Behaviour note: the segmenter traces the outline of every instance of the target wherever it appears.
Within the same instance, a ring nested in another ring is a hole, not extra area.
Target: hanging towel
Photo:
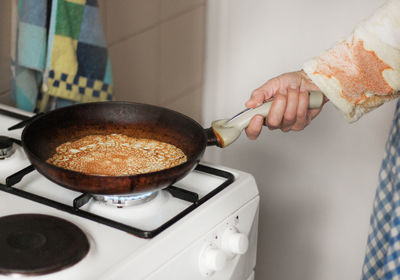
[[[100,18],[97,0],[14,0],[14,9],[16,9],[17,25],[17,35],[13,38],[14,43],[12,57],[13,96],[18,107],[28,110],[44,111],[48,110],[54,101],[58,104],[66,105],[77,102],[88,102],[112,100],[112,77],[109,57]]]
[[[47,0],[27,1],[12,0],[12,20],[11,55],[12,96],[17,106],[28,111],[34,111],[42,78],[42,73],[45,68],[45,57],[47,45],[47,36],[46,29],[48,24],[46,15],[47,11]]]

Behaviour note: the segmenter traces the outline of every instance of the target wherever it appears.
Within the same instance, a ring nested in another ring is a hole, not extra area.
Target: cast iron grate
[[[172,218],[157,228],[152,230],[144,230],[114,221],[101,216],[90,213],[81,209],[82,206],[89,202],[91,194],[83,194],[74,199],[72,206],[68,205],[28,192],[12,187],[22,180],[25,175],[36,169],[31,165],[13,174],[6,178],[6,184],[0,184],[0,190],[21,197],[46,205],[50,207],[100,223],[129,233],[141,238],[149,239],[154,237],[194,210],[227,187],[234,181],[234,176],[232,173],[200,164],[195,167],[196,171],[216,176],[225,179],[220,185],[200,199],[198,194],[175,186],[170,186],[164,189],[170,192],[172,196],[190,202],[189,206]],[[10,129],[22,128],[32,118],[16,113],[5,110],[0,108],[0,114],[1,114],[22,120]],[[18,139],[15,143],[22,145]]]
[[[165,189],[171,193],[174,197],[187,201],[191,203],[189,206],[172,218],[157,228],[152,230],[143,230],[138,228],[114,221],[98,215],[79,209],[89,201],[91,197],[90,194],[83,194],[73,200],[73,206],[67,205],[50,199],[45,197],[41,196],[12,187],[23,179],[25,175],[33,171],[34,167],[31,165],[17,172],[6,178],[6,184],[0,184],[0,190],[21,197],[52,207],[59,210],[63,211],[115,228],[132,234],[138,237],[147,239],[154,237],[194,210],[231,184],[234,180],[234,175],[229,172],[207,166],[199,164],[195,169],[195,171],[213,175],[225,179],[220,185],[203,197],[199,199],[197,193],[191,192],[174,186],[170,186]]]

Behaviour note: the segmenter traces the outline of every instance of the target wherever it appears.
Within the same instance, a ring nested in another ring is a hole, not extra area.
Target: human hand
[[[274,99],[267,117],[264,124],[271,129],[280,129],[285,132],[292,130],[297,131],[304,129],[311,121],[314,118],[318,115],[321,110],[323,105],[319,108],[313,109],[308,109],[308,91],[321,91],[308,77],[304,71],[298,71],[296,72],[286,73],[271,79],[257,89],[253,91],[250,98],[246,103],[246,107],[253,108],[262,104],[265,100]],[[264,121],[262,116],[258,115],[253,117],[245,131],[249,139],[255,140],[261,132]],[[324,105],[328,100],[324,95]]]

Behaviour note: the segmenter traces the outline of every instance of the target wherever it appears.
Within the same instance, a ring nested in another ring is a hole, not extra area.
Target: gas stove
[[[50,181],[35,170],[25,155],[20,140],[22,129],[12,130],[8,128],[28,119],[33,114],[0,104],[0,252],[0,279],[24,278],[35,279],[225,279],[253,280],[256,260],[259,196],[255,180],[250,174],[225,167],[201,163],[184,178],[163,190],[138,196],[95,196],[66,189]]]

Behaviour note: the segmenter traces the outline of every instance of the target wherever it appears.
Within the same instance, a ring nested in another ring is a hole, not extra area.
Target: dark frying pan
[[[238,137],[243,128],[247,126],[252,116],[259,114],[267,115],[271,103],[266,103],[258,108],[245,112],[230,120],[215,121],[212,128],[204,129],[197,122],[186,116],[177,112],[160,107],[144,104],[125,102],[101,102],[74,105],[49,112],[32,119],[23,130],[22,137],[23,148],[32,164],[40,173],[52,181],[64,187],[84,193],[101,194],[132,194],[149,192],[163,188],[182,178],[197,165],[207,145],[217,145],[221,147],[228,145]],[[173,144],[183,150],[187,157],[187,162],[172,168],[155,172],[137,175],[121,176],[107,176],[89,175],[57,167],[46,162],[55,152],[57,146],[69,141],[73,141],[88,135],[103,134],[110,134],[118,133],[139,138],[149,138]]]
[[[208,139],[206,131],[195,121],[177,112],[163,108],[144,104],[121,102],[101,102],[81,104],[58,109],[37,117],[24,128],[22,135],[23,147],[29,159],[35,168],[47,178],[64,187],[86,193],[101,194],[122,194],[147,192],[168,186],[181,178],[194,168],[199,161],[207,144],[212,145],[217,143],[216,138]],[[68,141],[73,141],[88,135],[103,134],[110,134],[119,133],[140,138],[149,138],[173,144],[183,150],[187,156],[187,162],[178,166],[169,169],[156,172],[130,176],[105,176],[89,175],[57,167],[45,161],[55,153],[56,147]]]

